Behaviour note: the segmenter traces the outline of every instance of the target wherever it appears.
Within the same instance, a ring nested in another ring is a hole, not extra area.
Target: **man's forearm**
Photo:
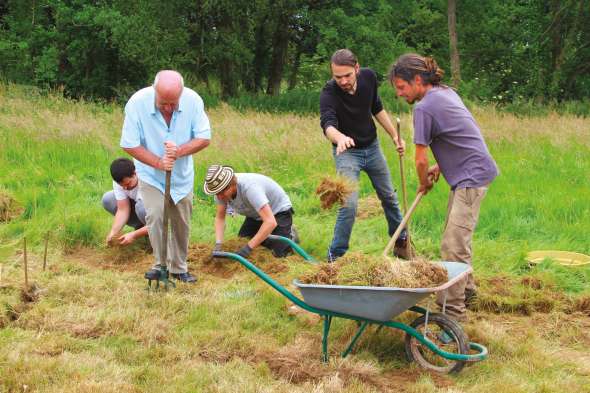
[[[429,165],[428,160],[420,159],[415,161],[416,170],[419,180],[420,184],[422,185],[426,185],[430,183],[429,179],[428,178],[428,171]]]
[[[199,151],[205,148],[210,144],[210,140],[208,139],[197,138],[179,146],[177,150],[177,158],[194,154]]]
[[[268,238],[268,237],[276,227],[277,225],[276,221],[273,222],[269,221],[263,221],[263,222],[258,231],[255,235],[248,243],[251,248],[255,248]]]
[[[225,225],[225,217],[220,217],[216,216],[215,221],[215,234],[216,242],[223,242],[224,237]]]
[[[338,139],[345,135],[332,126],[328,126],[326,129],[326,133],[325,134],[328,139],[334,144],[338,144]]]
[[[396,145],[400,144],[397,137],[397,133],[389,116],[385,110],[383,108],[383,110],[376,114],[375,117],[379,123],[391,137]]]
[[[129,218],[130,214],[130,210],[118,209],[115,215],[111,229],[111,233],[114,235],[120,232],[127,222]]]
[[[141,228],[134,231],[131,233],[134,233],[134,236],[136,239],[141,237],[148,236],[149,233],[148,226],[146,225],[142,227]]]
[[[122,149],[131,155],[131,156],[140,161],[159,170],[163,170],[163,164],[160,157],[159,157],[142,146],[131,148],[124,148]]]

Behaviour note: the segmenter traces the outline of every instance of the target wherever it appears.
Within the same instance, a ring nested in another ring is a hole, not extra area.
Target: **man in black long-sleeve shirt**
[[[376,75],[372,70],[360,67],[355,55],[349,49],[342,49],[335,52],[331,59],[332,80],[326,83],[320,95],[320,123],[325,135],[333,143],[333,152],[337,173],[358,182],[361,170],[365,171],[369,177],[382,204],[388,224],[389,236],[392,236],[402,220],[402,216],[396,194],[392,184],[390,172],[378,142],[373,115],[393,140],[398,151],[403,154],[405,147],[404,140],[398,140],[393,125],[381,102],[378,92]],[[334,232],[334,236],[328,251],[328,260],[332,261],[345,254],[349,247],[349,242],[356,213],[359,192],[353,192],[344,206],[339,209]],[[406,234],[404,229],[395,245],[394,254],[401,257],[406,257]]]

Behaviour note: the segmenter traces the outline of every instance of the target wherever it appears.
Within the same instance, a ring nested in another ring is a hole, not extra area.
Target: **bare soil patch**
[[[199,270],[204,273],[223,278],[229,278],[238,272],[245,270],[239,263],[233,260],[224,258],[215,258],[212,256],[213,246],[209,244],[197,243],[189,246],[188,262],[193,266],[197,266]],[[287,258],[277,258],[273,256],[271,251],[261,246],[253,250],[248,260],[265,272],[271,274],[275,274],[288,271]],[[222,246],[222,251],[229,252],[235,252],[247,243],[247,239],[239,238],[226,240]]]
[[[65,261],[75,262],[84,265],[88,265],[97,268],[107,270],[112,270],[122,272],[143,272],[149,270],[153,263],[153,257],[146,249],[139,245],[133,245],[126,247],[112,247],[102,250],[82,247],[68,250],[63,256]]]

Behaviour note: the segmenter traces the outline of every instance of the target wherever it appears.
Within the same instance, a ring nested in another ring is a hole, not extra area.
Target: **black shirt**
[[[320,99],[320,123],[325,135],[327,127],[332,126],[342,133],[352,138],[357,148],[368,147],[376,138],[376,127],[372,116],[377,114],[384,109],[378,93],[376,73],[368,68],[361,68],[357,77],[357,86],[354,94],[350,94],[342,90],[334,80],[328,81],[321,92]]]

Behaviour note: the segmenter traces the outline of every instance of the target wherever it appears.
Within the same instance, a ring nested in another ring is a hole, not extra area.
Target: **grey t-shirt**
[[[499,172],[495,162],[491,156],[478,126],[475,120],[460,98],[453,89],[444,87],[433,87],[425,95],[420,102],[415,105],[413,113],[414,131],[414,144],[430,146],[441,172],[453,190],[457,188],[480,187],[487,185],[497,176]]]
[[[291,201],[281,186],[272,179],[264,175],[253,173],[236,173],[237,183],[237,196],[227,204],[236,212],[247,217],[259,220],[261,219],[258,212],[264,205],[269,204],[272,211],[273,215],[286,211],[292,208]],[[216,204],[225,204],[216,197]]]

